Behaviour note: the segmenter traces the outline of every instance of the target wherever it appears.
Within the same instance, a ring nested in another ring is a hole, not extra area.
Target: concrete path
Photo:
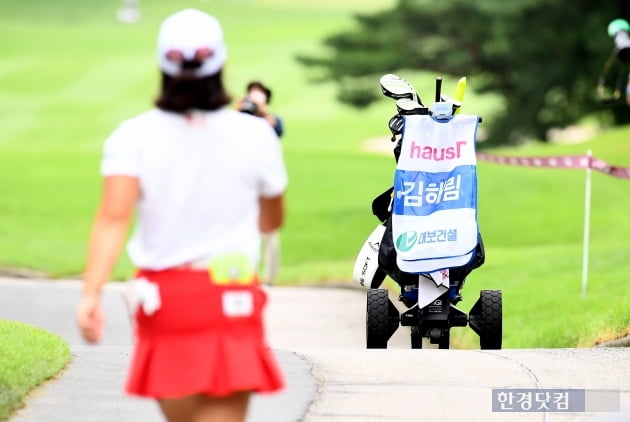
[[[616,348],[483,351],[475,350],[410,350],[408,332],[401,328],[390,341],[388,350],[366,350],[364,346],[365,320],[365,291],[352,289],[274,287],[269,289],[270,301],[266,314],[269,340],[284,370],[288,383],[287,391],[271,396],[255,396],[247,421],[364,422],[401,421],[579,421],[618,422],[630,420],[630,348]],[[108,285],[104,294],[107,322],[104,342],[98,346],[84,345],[74,325],[74,311],[78,300],[79,284],[73,281],[55,281],[0,278],[0,318],[24,321],[58,333],[71,345],[73,361],[59,379],[37,389],[27,402],[27,407],[16,414],[10,422],[102,422],[115,420],[119,422],[149,422],[162,420],[153,402],[125,397],[122,390],[131,344],[131,332],[119,285],[114,283]],[[492,389],[515,389],[586,389],[586,412],[540,412],[492,413]]]
[[[105,335],[98,346],[87,345],[81,338],[75,324],[74,313],[79,299],[80,283],[76,281],[56,280],[13,279],[0,276],[0,319],[18,320],[46,329],[63,337],[71,346],[73,361],[58,380],[46,384],[35,391],[28,401],[28,406],[12,418],[12,422],[102,422],[114,420],[121,422],[160,421],[162,416],[153,402],[123,395],[123,386],[132,344],[132,333],[129,317],[122,296],[122,284],[108,283],[103,294],[103,304],[106,314]],[[287,389],[279,394],[254,396],[247,421],[301,421],[316,394],[317,384],[311,373],[310,363],[289,350],[296,348],[357,348],[364,342],[365,305],[357,291],[344,289],[272,288],[268,290],[270,300],[267,309],[268,337],[287,378]],[[392,346],[406,347],[407,339],[402,334],[392,341]]]

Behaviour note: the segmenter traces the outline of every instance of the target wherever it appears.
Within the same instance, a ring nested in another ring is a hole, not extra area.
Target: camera
[[[247,97],[246,96],[243,100],[240,108],[239,111],[250,114],[255,115],[258,113],[258,106],[252,101]]]

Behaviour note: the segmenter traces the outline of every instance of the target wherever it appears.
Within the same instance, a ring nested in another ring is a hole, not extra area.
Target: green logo
[[[418,239],[418,234],[414,231],[410,231],[400,234],[396,241],[396,245],[398,250],[402,252],[407,252],[412,249],[412,248],[416,243]]]

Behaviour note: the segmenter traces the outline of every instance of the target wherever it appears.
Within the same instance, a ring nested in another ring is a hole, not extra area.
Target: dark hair
[[[251,81],[247,86],[247,92],[248,92],[253,88],[255,87],[265,92],[267,99],[267,103],[270,103],[272,93],[270,89],[265,86],[262,82],[258,81]]]
[[[224,88],[221,75],[221,70],[218,73],[207,77],[199,78],[192,77],[184,72],[184,75],[175,77],[162,73],[161,93],[155,102],[157,107],[163,110],[178,113],[185,113],[193,109],[212,111],[217,110],[230,103],[231,99]]]

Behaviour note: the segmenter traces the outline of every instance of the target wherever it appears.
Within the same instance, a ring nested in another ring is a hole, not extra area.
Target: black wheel
[[[415,325],[411,325],[411,348],[414,349],[422,349],[422,336],[421,336],[419,327]]]
[[[450,345],[450,330],[447,328],[443,329],[442,330],[442,331],[438,344],[439,349],[449,349]]]
[[[367,292],[366,330],[366,341],[368,349],[387,348],[387,343],[390,336],[388,324],[388,303],[389,301],[387,289],[369,289]]]
[[[502,294],[501,290],[482,290],[480,294],[480,344],[480,349],[501,349],[502,343]]]

